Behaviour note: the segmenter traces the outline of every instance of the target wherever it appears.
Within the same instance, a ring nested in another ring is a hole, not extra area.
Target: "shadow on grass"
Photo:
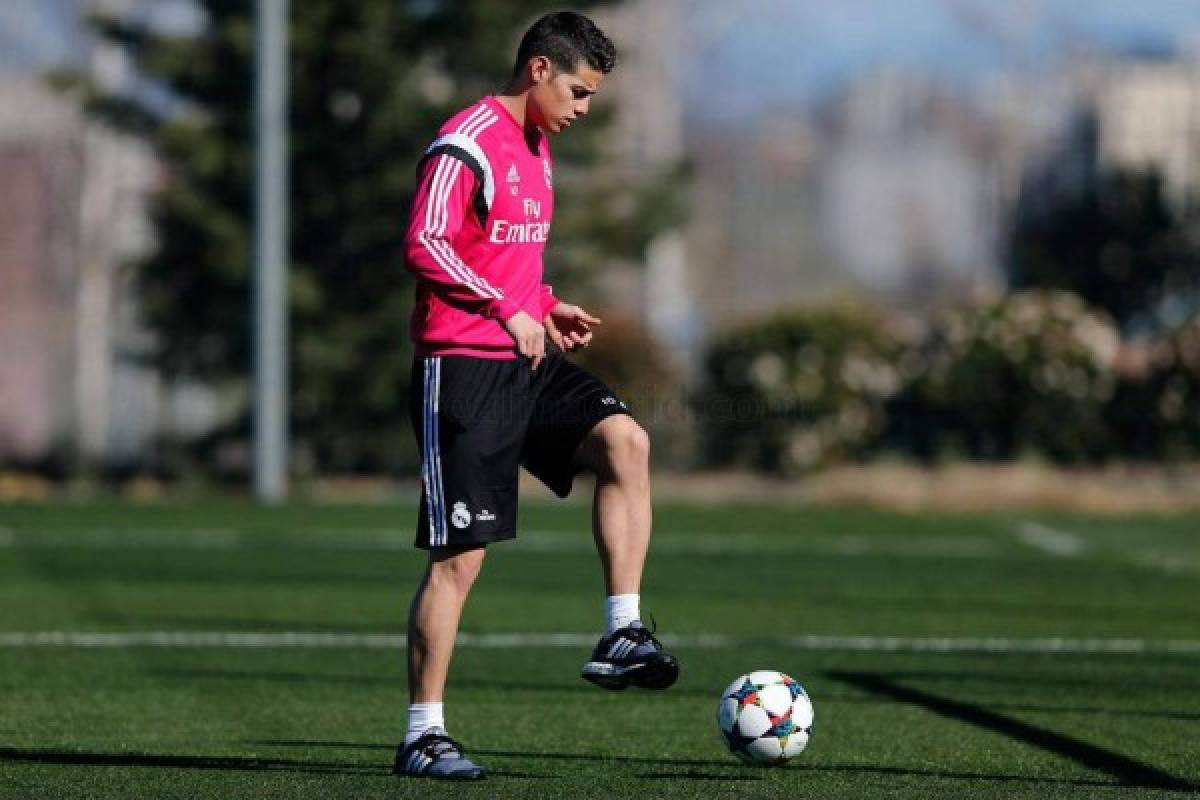
[[[759,775],[749,776],[744,774],[744,768],[731,762],[705,759],[656,758],[648,757],[561,752],[546,752],[481,749],[473,749],[472,752],[482,755],[506,757],[582,762],[619,763],[683,767],[712,767],[721,768],[742,773],[732,777],[743,780],[760,779]]]
[[[398,673],[392,677],[382,676],[270,671],[241,671],[190,669],[182,670],[168,669],[152,671],[154,677],[191,680],[200,679],[242,681],[256,681],[286,683],[290,684],[303,683],[309,684],[320,683],[339,685],[385,686],[401,688],[405,687],[405,679]]]
[[[695,759],[658,758],[581,753],[518,751],[477,748],[469,748],[469,753],[473,755],[540,760],[552,760],[605,763],[629,763],[649,765],[683,767],[712,767],[745,771],[742,767],[730,761]],[[395,744],[318,740],[273,740],[254,740],[246,744],[258,746],[361,749],[378,750],[394,750]],[[732,779],[748,779],[752,776],[733,775]]]
[[[125,753],[102,753],[34,748],[0,747],[0,761],[83,766],[119,766],[241,771],[273,771],[357,775],[388,774],[387,765],[357,765],[324,761],[304,761],[288,759],[232,756],[206,756],[167,754]]]
[[[1070,713],[1152,719],[1161,719],[1181,721],[1200,721],[1200,712],[1181,712],[1158,710],[1134,709],[1126,709],[1102,707],[1066,706],[1024,704],[989,703],[988,708],[993,709],[1042,713]]]
[[[639,777],[650,779],[740,780],[763,780],[767,771],[793,771],[805,773],[830,773],[866,776],[915,777],[919,778],[1012,783],[1028,783],[1042,785],[1093,787],[1113,786],[1111,783],[1096,780],[1047,778],[1030,776],[1002,775],[983,773],[971,773],[862,765],[833,765],[809,764],[800,762],[790,766],[780,767],[757,767],[749,765],[732,768],[759,774],[743,776],[732,776],[700,772],[693,770],[678,772],[641,773]]]
[[[979,781],[1091,787],[1112,787],[1112,783],[1099,780],[1054,778],[929,770],[881,766],[842,764],[812,764],[799,760],[791,766],[780,768],[758,767],[740,764],[730,760],[663,758],[560,752],[541,752],[483,749],[471,749],[472,754],[509,758],[640,765],[667,768],[663,771],[637,773],[638,777],[648,780],[668,779],[706,781],[765,781],[768,773],[777,769],[811,772]],[[317,740],[258,740],[248,744],[264,746],[392,750],[392,745],[375,743]]]
[[[265,682],[294,683],[404,687],[406,681],[400,671],[391,676],[275,671],[183,669],[159,669],[152,672],[155,677],[192,680],[196,679],[260,681]],[[453,681],[456,689],[502,690],[506,692],[557,693],[582,693],[600,697],[608,696],[593,685],[580,680],[575,684],[556,684],[550,683],[485,680],[455,677]],[[714,693],[708,689],[692,689],[673,687],[669,696],[708,698],[716,702]],[[867,702],[860,698],[846,697],[847,702]]]
[[[1066,758],[1084,767],[1110,775],[1124,785],[1174,791],[1193,792],[1196,786],[1171,774],[1117,752],[1096,746],[1081,740],[1002,715],[988,708],[951,699],[901,685],[883,674],[833,671],[825,673],[828,677],[874,694],[920,707],[944,717],[986,729]]]
[[[470,689],[493,690],[539,693],[551,692],[556,693],[582,693],[600,697],[612,696],[616,694],[600,691],[593,685],[580,679],[571,684],[557,684],[531,681],[527,682],[464,678],[456,676],[452,678],[455,689]],[[680,697],[696,697],[712,699],[715,707],[718,698],[715,692],[708,688],[691,688],[672,686],[669,693],[669,698]]]
[[[725,761],[694,759],[654,758],[568,753],[522,752],[480,749],[473,752],[496,756],[642,764],[669,767],[685,767],[690,769],[648,773],[642,773],[639,777],[650,779],[690,777],[699,780],[765,780],[768,773],[779,770],[794,770],[808,772],[922,777],[969,780],[1042,783],[1061,785],[1098,786],[1112,785],[1101,781],[1065,779],[1049,779],[1026,776],[999,775],[982,773],[965,773],[866,765],[810,764],[800,760],[787,767],[761,767]],[[722,768],[722,772],[700,771],[699,767]]]
[[[259,746],[288,747],[327,748],[380,750],[393,751],[398,747],[396,743],[387,744],[381,743],[367,743],[323,740],[289,740],[270,739],[266,740],[255,740],[247,742],[247,744]]]
[[[0,762],[18,762],[72,766],[140,767],[227,771],[274,772],[391,777],[390,763],[359,765],[325,761],[303,761],[290,759],[229,756],[203,756],[167,754],[121,753],[101,753],[33,748],[0,747]],[[491,776],[533,779],[548,777],[541,774],[500,770],[488,770]],[[380,749],[393,750],[393,746],[380,746]]]
[[[925,681],[943,681],[1009,684],[1027,686],[1031,679],[1029,673],[1018,670],[1007,672],[989,672],[949,670],[902,670],[872,672],[871,674],[883,678],[899,680],[914,679]],[[1143,678],[1131,676],[1069,675],[1048,675],[1039,673],[1036,679],[1039,686],[1062,686],[1077,689],[1087,687],[1103,687],[1127,690],[1134,690],[1148,687]],[[1157,678],[1150,686],[1156,690],[1164,688],[1183,689],[1200,689],[1200,681],[1168,677]]]
[[[1125,708],[1106,706],[1087,706],[1008,702],[987,702],[987,707],[991,710],[1025,711],[1039,713],[1068,713],[1106,715],[1122,717],[1187,721],[1200,721],[1200,711],[1182,711],[1159,709]],[[1033,682],[1040,686],[1058,684],[1074,687],[1089,686],[1097,682],[1085,677],[1058,680],[1038,678],[1032,679],[1025,673],[994,673],[931,671],[871,672],[879,678],[897,680],[912,679],[926,681],[949,681],[965,683],[971,682],[1012,684],[1027,687]],[[888,702],[887,698],[875,693],[858,695],[832,695],[827,691],[822,693],[822,700],[851,703],[875,703]],[[1100,684],[1125,689],[1147,685],[1143,682],[1105,680]],[[1150,684],[1155,690],[1172,685],[1168,682]],[[1192,682],[1183,682],[1175,688],[1193,688]]]

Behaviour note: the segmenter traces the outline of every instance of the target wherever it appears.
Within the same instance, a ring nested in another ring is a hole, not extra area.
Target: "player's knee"
[[[469,591],[481,571],[484,551],[481,547],[432,561],[430,569],[430,581],[452,589],[463,596]]]
[[[637,477],[645,474],[648,470],[650,451],[650,439],[646,431],[631,418],[623,416],[615,418],[621,420],[608,428],[605,438],[606,450],[610,470],[618,477]]]

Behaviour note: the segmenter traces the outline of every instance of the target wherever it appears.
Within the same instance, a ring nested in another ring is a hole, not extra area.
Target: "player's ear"
[[[548,57],[542,56],[533,56],[529,62],[529,66],[530,76],[534,83],[541,83],[546,82],[552,79],[554,74],[554,68]]]

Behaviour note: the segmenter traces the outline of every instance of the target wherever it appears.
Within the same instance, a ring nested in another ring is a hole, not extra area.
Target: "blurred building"
[[[621,167],[641,176],[671,169],[685,161],[685,147],[681,63],[683,2],[679,0],[630,0],[617,7],[599,10],[597,21],[619,45],[619,63],[605,91],[614,97],[617,113],[612,140],[615,159]],[[674,353],[681,367],[687,368],[694,358],[702,322],[693,299],[696,290],[689,269],[686,239],[682,230],[663,231],[649,244],[642,269],[617,270],[601,278],[607,291],[619,305],[639,309],[643,322]]]
[[[1101,163],[1136,169],[1154,169],[1162,174],[1166,188],[1175,202],[1181,204],[1192,202],[1200,187],[1200,63],[1173,62],[1143,63],[1115,64],[1096,97],[1097,150]]]
[[[838,273],[818,228],[817,199],[821,150],[818,135],[810,120],[789,114],[769,121],[757,128],[695,127],[688,130],[689,146],[695,173],[688,236],[689,264],[700,314],[709,329],[786,304],[837,294],[849,283]]]
[[[158,175],[154,159],[144,146],[87,121],[78,107],[28,76],[0,75],[0,160],[6,180],[0,200],[0,340],[6,344],[0,351],[0,458],[39,462],[49,457],[104,461],[137,444],[119,438],[121,429],[139,429],[145,417],[145,382],[136,377],[137,368],[122,369],[118,363],[119,348],[137,336],[130,286],[122,276],[121,263],[145,250],[153,240],[143,204]]]
[[[964,98],[951,93],[924,78],[894,70],[880,70],[853,83],[824,107],[822,176],[819,205],[821,228],[833,258],[862,288],[884,297],[913,303],[993,287],[999,282],[997,250],[999,231],[997,187],[993,167],[997,141],[988,121]]]
[[[1016,68],[970,87],[950,89],[930,78],[893,69],[866,72],[828,94],[805,113],[687,128],[688,150],[697,168],[689,233],[689,271],[696,276],[696,295],[703,319],[715,324],[787,306],[861,292],[894,304],[911,305],[1001,288],[1005,280],[1005,248],[1016,205],[1026,192],[1075,183],[1106,167],[1159,170],[1176,203],[1193,203],[1200,194],[1200,58],[1149,61],[1085,53],[1050,71]]]
[[[1082,178],[1098,169],[1115,168],[1161,172],[1171,200],[1180,204],[1191,202],[1200,186],[1200,59],[1161,60],[1100,58],[1090,54],[1070,62],[1053,74],[1032,76],[1008,75],[985,88],[981,105],[992,118],[1002,140],[1002,177],[1008,202],[1017,197],[1019,185],[1031,172],[1052,171],[1068,182]]]
[[[109,91],[147,93],[156,100],[162,89],[141,83],[124,49],[87,34],[82,21],[91,13],[130,17],[157,29],[185,33],[203,25],[202,15],[189,0],[7,0],[0,6],[4,51],[0,58],[0,161],[6,180],[0,196],[0,356],[0,462],[120,465],[143,463],[154,439],[162,433],[204,433],[218,417],[213,393],[204,387],[166,385],[142,358],[150,343],[139,321],[136,287],[126,265],[154,245],[146,201],[160,179],[160,166],[146,144],[118,134],[86,116],[74,101],[48,87],[36,76],[46,68],[67,66],[81,71]]]
[[[830,94],[807,114],[782,114],[746,125],[717,126],[689,132],[697,169],[692,268],[704,277],[700,296],[708,319],[717,324],[758,314],[783,306],[815,302],[864,292],[892,302],[915,303],[995,285],[999,281],[996,251],[998,188],[992,162],[998,142],[985,117],[965,101],[916,76],[887,70],[868,74]]]

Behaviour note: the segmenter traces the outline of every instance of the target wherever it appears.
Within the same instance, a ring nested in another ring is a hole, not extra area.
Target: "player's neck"
[[[528,89],[524,90],[511,84],[495,95],[496,100],[507,110],[521,127],[525,128],[529,126],[527,114]]]

